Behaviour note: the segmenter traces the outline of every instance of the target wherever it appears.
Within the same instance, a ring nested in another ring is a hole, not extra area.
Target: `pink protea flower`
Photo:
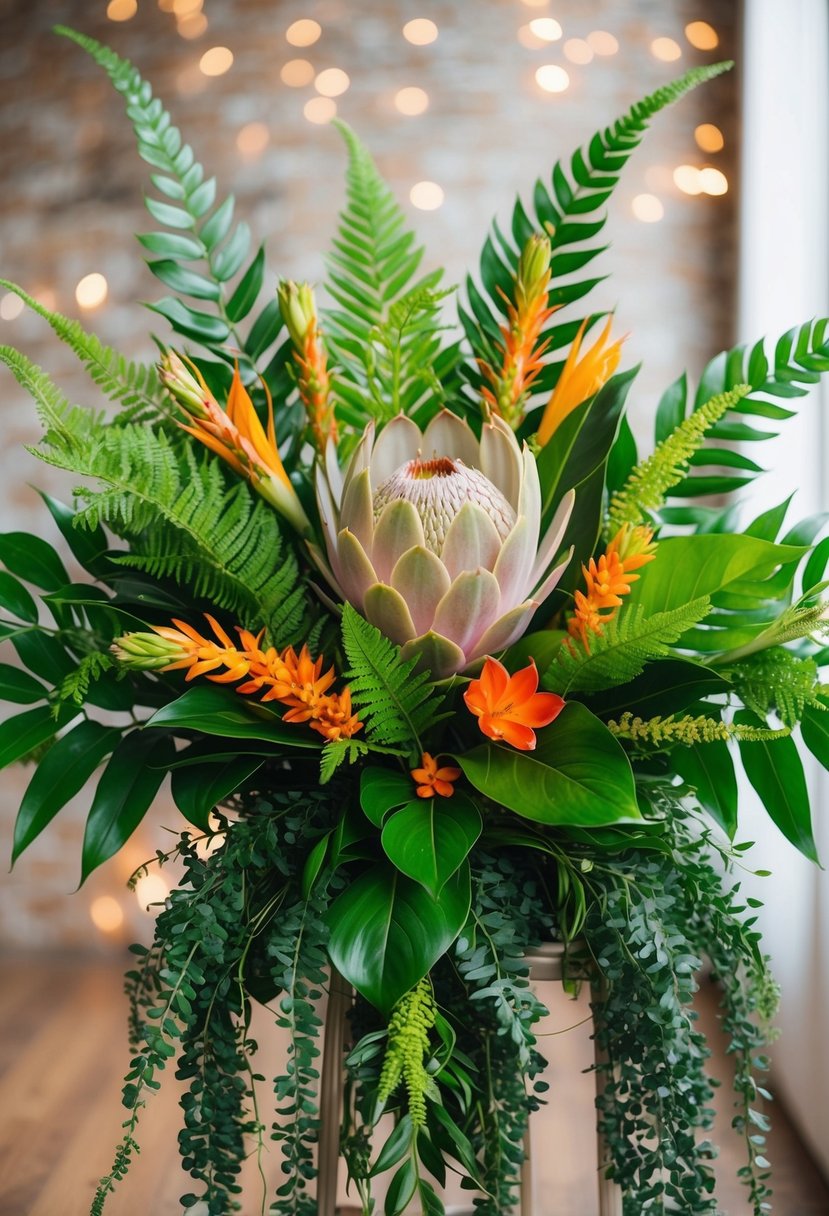
[[[485,424],[479,441],[466,422],[444,409],[423,430],[402,414],[390,421],[376,438],[372,424],[355,450],[343,478],[330,457],[327,472],[318,472],[317,492],[328,557],[315,554],[334,588],[409,656],[417,655],[437,679],[450,676],[507,647],[525,631],[536,609],[554,588],[570,558],[570,552],[553,568],[572,508],[574,493],[564,496],[547,530],[541,535],[541,494],[535,460],[525,444],[522,452],[509,425],[497,417]]]

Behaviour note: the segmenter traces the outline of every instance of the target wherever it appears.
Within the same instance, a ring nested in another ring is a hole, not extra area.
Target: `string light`
[[[702,190],[705,193],[714,196],[718,196],[726,194],[728,190],[728,182],[726,176],[719,169],[710,167],[701,168],[699,177]]]
[[[307,59],[291,59],[284,64],[280,72],[280,76],[283,83],[291,87],[303,87],[311,83],[315,75],[315,69]]]
[[[109,19],[114,22],[121,22],[129,20],[134,17],[137,12],[138,7],[137,0],[109,0],[107,7],[106,14]]]
[[[191,16],[201,11],[203,4],[203,0],[172,0],[172,2],[170,10],[179,18]]]
[[[308,99],[303,108],[304,117],[310,122],[318,124],[325,124],[329,122],[336,116],[337,110],[336,102],[330,98],[321,96]]]
[[[254,158],[261,154],[269,143],[270,135],[268,128],[264,123],[255,121],[247,124],[241,128],[236,137],[237,148],[244,158]]]
[[[586,40],[596,55],[605,56],[611,56],[617,53],[619,49],[619,43],[615,36],[606,31],[598,30],[588,34]]]
[[[124,914],[121,906],[113,896],[100,896],[93,900],[89,910],[91,920],[97,929],[105,933],[112,933],[117,931],[124,922]]]
[[[412,204],[418,209],[428,211],[437,209],[443,204],[445,196],[442,187],[433,181],[425,180],[419,182],[412,186],[409,197]]]
[[[568,72],[562,67],[558,65],[547,64],[539,67],[535,73],[535,79],[540,88],[546,92],[553,93],[562,93],[569,87],[570,79]]]
[[[714,50],[719,44],[719,37],[715,29],[705,21],[694,21],[685,26],[685,35],[691,45],[700,50]]]
[[[663,218],[664,210],[662,202],[654,194],[644,193],[634,197],[631,204],[632,211],[635,217],[644,223],[657,222]]]
[[[704,151],[711,153],[721,151],[724,146],[724,138],[720,129],[713,124],[705,123],[697,126],[694,133],[695,139],[698,146]]]
[[[440,33],[434,21],[426,18],[415,18],[405,24],[402,31],[405,39],[412,44],[418,46],[427,45],[435,41]]]
[[[350,87],[350,79],[347,73],[339,68],[329,68],[320,72],[315,79],[315,87],[322,96],[330,98],[340,96]]]
[[[0,300],[0,319],[7,321],[11,321],[17,318],[24,310],[24,302],[15,293],[9,292],[4,295]]]
[[[552,18],[545,17],[543,18],[534,18],[529,23],[529,28],[536,37],[542,41],[547,43],[556,41],[561,39],[563,33],[562,28],[558,21]]]
[[[226,73],[231,67],[234,61],[233,51],[224,46],[215,46],[204,53],[199,62],[199,68],[203,75],[210,77],[216,77]]]
[[[83,277],[78,283],[75,290],[75,297],[78,304],[85,309],[95,309],[104,303],[108,294],[108,284],[104,274],[93,272]]]
[[[158,0],[158,6],[161,11],[171,13],[174,11],[174,6],[175,0]]]
[[[291,23],[286,32],[286,39],[291,45],[303,47],[312,45],[318,41],[322,32],[322,28],[318,21],[310,19],[301,19]]]
[[[678,43],[673,39],[666,37],[658,37],[651,42],[650,49],[655,58],[668,62],[679,59],[682,55],[682,51]]]
[[[545,7],[547,3],[547,0],[522,0],[526,7],[535,8]]]
[[[700,179],[701,175],[698,167],[686,163],[677,167],[673,173],[673,180],[678,189],[689,195],[697,195],[702,192],[703,187]]]
[[[406,87],[401,89],[395,94],[394,105],[399,112],[408,116],[416,116],[425,112],[429,104],[429,97],[426,91],[418,87]]]
[[[194,12],[178,18],[177,19],[177,31],[180,36],[188,40],[197,38],[207,31],[208,23],[207,17],[201,12]]]
[[[517,33],[517,39],[520,44],[526,48],[532,50],[538,49],[547,45],[547,44],[533,32],[529,23],[518,28]]]
[[[565,56],[572,62],[581,65],[591,62],[594,56],[593,50],[587,41],[577,38],[573,38],[566,41],[563,48]]]
[[[168,884],[159,874],[152,873],[144,875],[138,879],[135,885],[135,895],[143,911],[149,911],[149,905],[161,903],[166,900],[170,892]]]

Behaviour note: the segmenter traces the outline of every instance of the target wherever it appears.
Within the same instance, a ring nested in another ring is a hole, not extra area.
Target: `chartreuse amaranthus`
[[[646,720],[629,712],[624,712],[618,720],[609,720],[608,726],[612,734],[619,738],[638,743],[649,743],[657,746],[677,743],[689,745],[733,738],[746,742],[753,742],[785,737],[791,733],[790,728],[768,729],[728,723],[703,715],[694,716],[686,715],[680,718],[656,716]]]
[[[402,1081],[406,1088],[410,1116],[415,1127],[422,1127],[426,1121],[426,1095],[431,1081],[424,1063],[429,1051],[429,1033],[435,1023],[437,1013],[431,983],[425,977],[397,1003],[391,1017],[388,1030],[388,1043],[381,1071],[378,1092],[378,1103],[385,1104]]]

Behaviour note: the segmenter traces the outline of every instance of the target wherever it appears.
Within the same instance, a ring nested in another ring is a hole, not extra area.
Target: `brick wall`
[[[135,61],[166,103],[207,169],[237,195],[239,213],[268,244],[271,287],[277,274],[321,280],[322,257],[341,199],[343,151],[334,129],[307,122],[302,109],[315,90],[287,87],[279,77],[286,60],[306,57],[315,68],[344,67],[352,81],[338,108],[368,144],[428,246],[428,261],[446,263],[449,282],[459,282],[478,252],[492,214],[506,215],[513,196],[644,94],[692,65],[734,55],[736,5],[727,0],[623,0],[611,6],[596,0],[563,0],[551,6],[508,0],[454,1],[204,0],[207,30],[195,39],[180,38],[173,15],[144,0],[131,21],[108,21],[105,0],[4,0],[0,71],[0,273],[95,329],[105,341],[136,357],[152,357],[148,316],[137,303],[161,294],[130,234],[151,227],[140,202],[148,173],[136,155],[119,99],[84,53],[49,32],[56,20],[98,37]],[[595,307],[617,307],[618,329],[630,332],[625,360],[644,363],[633,406],[635,427],[646,435],[659,392],[685,367],[697,372],[707,357],[731,342],[735,254],[736,84],[734,75],[714,82],[662,116],[629,166],[614,199],[601,272],[611,276],[595,293]],[[158,825],[179,826],[176,811],[165,802],[133,846],[74,896],[86,799],[82,794],[0,884],[0,944],[79,947],[96,940],[102,947],[145,929],[146,919],[121,886],[130,870],[167,839]],[[6,372],[0,375],[5,440],[0,456],[4,526],[54,536],[30,482],[67,494],[72,487],[21,450],[39,436],[33,409]],[[53,372],[70,397],[94,402],[95,394],[41,320],[24,315],[0,322],[0,341],[14,343]],[[568,40],[602,28],[617,37],[620,52],[581,66],[568,61],[562,40],[532,50],[518,42],[518,28],[543,15],[558,19]],[[672,183],[675,165],[707,161],[723,169],[733,188],[723,197],[687,196]],[[89,922],[89,902],[104,894],[120,899],[128,916],[121,931],[96,938]],[[0,852],[9,850],[15,809],[29,774],[17,769],[5,774],[0,803]],[[92,270],[107,276],[109,300],[93,314],[82,314],[73,295],[77,281]],[[408,202],[409,188],[423,178],[442,185],[445,203],[433,212],[416,211]],[[200,56],[212,45],[227,45],[236,57],[229,73],[208,80],[198,70]],[[545,95],[534,82],[535,68],[544,63],[565,64],[571,79],[567,92]],[[314,17],[324,27],[321,39],[305,49],[289,47],[284,31],[299,17]],[[717,52],[694,51],[683,33],[687,21],[709,20],[721,37]],[[427,90],[430,107],[418,117],[404,117],[393,108],[394,93],[406,85]],[[430,17],[441,32],[430,46],[412,46],[400,33],[412,17]],[[725,133],[725,150],[708,159],[694,144],[694,129],[711,121]],[[239,152],[238,131],[253,121],[265,123],[270,141],[257,156]],[[644,192],[660,198],[665,216],[653,224],[634,219],[631,200]],[[683,51],[677,62],[660,62],[649,49],[656,37],[672,37]]]

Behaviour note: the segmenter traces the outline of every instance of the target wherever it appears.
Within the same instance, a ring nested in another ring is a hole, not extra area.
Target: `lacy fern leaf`
[[[728,668],[723,672],[733,681],[736,694],[745,706],[759,717],[766,719],[770,711],[775,711],[783,723],[792,728],[800,721],[807,707],[823,712],[827,708],[821,699],[829,690],[826,685],[819,683],[817,663],[811,658],[798,656],[780,647],[761,652]]]
[[[440,713],[444,700],[444,695],[433,688],[429,672],[415,672],[417,659],[403,660],[398,649],[347,603],[343,611],[342,627],[343,643],[349,666],[347,674],[353,703],[365,720],[367,737],[374,743],[390,746],[405,744],[417,758],[423,751],[421,737],[437,722],[449,715]]]
[[[321,752],[320,771],[320,784],[325,784],[330,781],[339,767],[345,763],[352,765],[359,759],[367,755],[370,747],[362,740],[352,738],[328,741]]]
[[[750,392],[750,385],[743,384],[713,397],[678,425],[657,447],[649,457],[633,469],[623,487],[611,497],[606,534],[612,538],[626,523],[633,526],[647,522],[650,513],[661,506],[670,490],[684,479],[689,463],[714,425]]]
[[[17,285],[0,278],[0,288],[13,292],[33,311],[45,319],[60,339],[69,346],[86,369],[94,382],[110,400],[121,405],[119,421],[153,420],[162,412],[166,412],[156,371],[152,365],[143,365],[130,361],[102,343],[97,336],[84,330],[78,321],[46,308]]]
[[[506,299],[510,298],[521,249],[534,232],[545,231],[551,236],[553,286],[549,298],[550,305],[566,305],[584,297],[600,279],[569,279],[607,248],[604,244],[589,244],[603,229],[607,216],[604,207],[619,180],[623,166],[644,135],[653,116],[697,86],[728,70],[732,65],[726,62],[696,68],[635,104],[628,113],[607,128],[596,133],[587,146],[575,152],[568,165],[557,161],[552,173],[551,189],[538,180],[531,206],[518,199],[513,209],[510,234],[503,233],[496,222],[483,248],[480,263],[481,291],[470,276],[466,283],[468,308],[461,308],[461,320],[475,357],[491,362],[501,317],[506,317]],[[551,325],[542,337],[551,352],[570,343],[581,322]],[[535,393],[550,392],[560,372],[561,363],[547,366],[535,383]],[[468,375],[474,385],[480,385],[480,373],[472,366]]]
[[[543,686],[562,695],[574,692],[595,692],[626,683],[641,673],[646,663],[669,655],[672,647],[686,631],[705,618],[710,609],[710,600],[706,595],[678,608],[646,617],[641,605],[629,604],[604,628],[602,634],[591,636],[589,652],[574,638],[561,647],[555,659],[544,675]]]
[[[378,172],[371,155],[345,124],[337,124],[349,150],[346,183],[347,199],[328,260],[328,289],[338,306],[326,312],[328,338],[341,368],[336,388],[342,417],[359,427],[371,416],[389,419],[402,409],[410,413],[425,396],[440,395],[439,382],[446,380],[457,357],[457,347],[440,352],[438,303],[443,293],[436,291],[442,272],[436,271],[414,281],[424,254],[391,191]]]

